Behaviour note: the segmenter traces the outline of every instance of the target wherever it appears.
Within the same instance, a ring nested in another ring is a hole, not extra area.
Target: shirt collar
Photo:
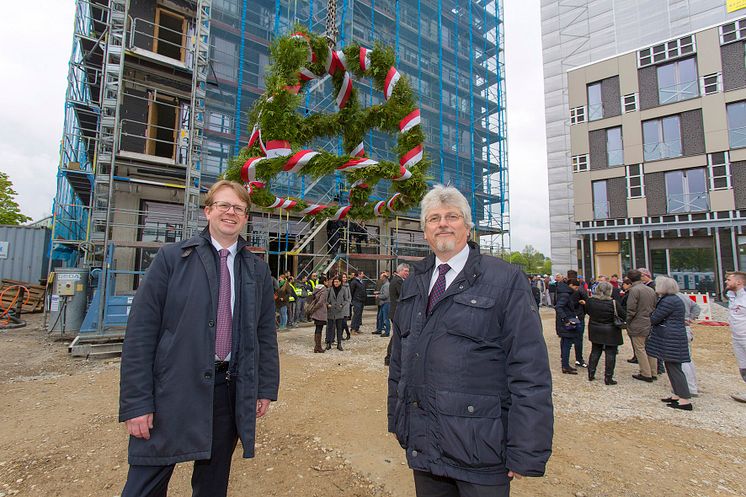
[[[447,263],[451,269],[458,273],[462,270],[466,263],[469,255],[470,249],[468,242],[460,252],[451,258]],[[435,261],[435,267],[437,267],[444,263],[440,258],[436,256]]]
[[[236,254],[238,242],[236,240],[231,246],[227,247],[230,256],[235,256]],[[218,252],[223,249],[219,242],[218,242],[211,236],[210,235],[210,239],[213,246]]]

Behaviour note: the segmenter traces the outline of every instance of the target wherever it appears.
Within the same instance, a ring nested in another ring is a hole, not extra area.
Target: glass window
[[[644,159],[650,161],[682,156],[682,147],[679,115],[646,121],[643,122]]]
[[[607,128],[607,162],[608,166],[619,166],[624,164],[622,137],[622,127]]]
[[[730,147],[733,148],[739,148],[746,147],[746,101],[731,103],[727,105],[728,126]]]
[[[678,213],[703,211],[708,209],[708,201],[705,168],[692,169],[667,172],[665,176],[667,203],[667,213]]]
[[[698,82],[696,64],[696,59],[690,58],[663,65],[657,67],[659,102],[661,105],[697,97],[698,95]]]
[[[607,182],[605,181],[596,181],[592,183],[593,195],[594,219],[609,219],[609,204],[607,194]]]
[[[724,151],[708,154],[708,160],[710,183],[710,190],[726,189],[730,188],[730,172],[729,153]]]
[[[588,101],[588,120],[591,121],[603,118],[603,108],[602,99],[601,82],[587,85]]]
[[[644,196],[644,181],[643,168],[642,164],[627,165],[627,192],[628,198],[639,198]]]
[[[236,74],[238,55],[238,44],[215,36],[212,48],[212,66],[218,78],[226,79],[232,81],[236,79]]]
[[[702,89],[704,94],[707,95],[719,92],[720,91],[720,73],[715,73],[709,75],[703,76],[702,81]]]
[[[632,93],[634,94],[629,94],[622,97],[622,105],[624,113],[637,111],[637,93]]]
[[[676,280],[682,290],[695,291],[702,293],[710,293],[716,291],[715,277],[714,251],[712,247],[706,248],[686,248],[668,249],[670,272],[670,276]]]

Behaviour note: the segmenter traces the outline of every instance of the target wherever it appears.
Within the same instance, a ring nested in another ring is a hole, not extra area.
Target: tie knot
[[[227,258],[230,253],[231,252],[227,249],[222,249],[218,251],[221,258]]]
[[[449,265],[445,263],[438,266],[439,274],[439,276],[443,276],[451,269]]]

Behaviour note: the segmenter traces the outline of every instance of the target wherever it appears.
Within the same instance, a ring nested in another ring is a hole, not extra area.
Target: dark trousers
[[[583,365],[584,360],[583,353],[583,345],[585,321],[580,317],[580,324],[576,330],[577,335],[574,340],[575,354],[576,361]]]
[[[686,377],[681,367],[682,363],[676,362],[665,361],[665,366],[674,394],[683,399],[690,399],[691,396]]]
[[[503,485],[480,485],[445,477],[434,475],[430,473],[414,470],[414,478],[416,493],[416,497],[509,497],[510,491],[510,482]]]
[[[232,456],[238,440],[234,411],[235,399],[235,382],[228,383],[224,372],[215,374],[215,384],[213,408],[213,437],[211,459],[195,461],[192,476],[193,497],[226,497]],[[131,465],[121,497],[166,497],[169,483],[175,465],[153,466]],[[154,428],[157,429],[157,414]]]
[[[613,378],[615,368],[618,346],[606,345],[593,343],[591,352],[588,363],[588,369],[589,375],[595,375],[598,363],[599,363],[602,353],[605,353],[605,367],[604,376],[610,379]]]
[[[570,338],[560,337],[561,361],[561,365],[564,370],[570,368],[569,359],[571,349],[574,343],[575,338]]]
[[[326,343],[332,343],[335,339],[335,331],[337,344],[341,344],[343,331],[343,325],[344,319],[340,318],[341,319],[329,319],[327,322]]]
[[[352,330],[359,331],[362,324],[362,315],[364,306],[363,302],[356,301],[352,301],[352,321],[350,327]]]

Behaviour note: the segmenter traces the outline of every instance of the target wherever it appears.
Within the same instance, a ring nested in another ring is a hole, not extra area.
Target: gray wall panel
[[[643,110],[655,107],[659,105],[658,91],[657,72],[656,66],[649,66],[638,70],[639,92],[639,108]]]
[[[606,130],[602,129],[589,132],[589,154],[590,170],[597,170],[606,169],[608,166],[607,152],[606,135]]]
[[[621,100],[619,80],[619,76],[616,76],[602,80],[602,91],[603,113],[604,118],[621,115]]]
[[[731,163],[731,179],[734,192],[735,202],[735,207],[738,209],[746,209],[746,161],[736,161]]]
[[[607,196],[609,200],[610,208],[610,218],[626,218],[627,216],[626,178],[612,178],[607,181]]]
[[[723,89],[726,91],[742,88],[746,85],[746,65],[744,62],[744,57],[745,51],[744,42],[737,42],[725,45],[721,47],[722,72],[723,82]]]
[[[696,155],[705,153],[705,142],[701,109],[696,109],[691,111],[683,112],[680,119],[681,125],[681,132],[683,152],[684,156]]]
[[[648,215],[653,216],[666,214],[666,200],[665,177],[663,172],[645,174],[645,181]]]

